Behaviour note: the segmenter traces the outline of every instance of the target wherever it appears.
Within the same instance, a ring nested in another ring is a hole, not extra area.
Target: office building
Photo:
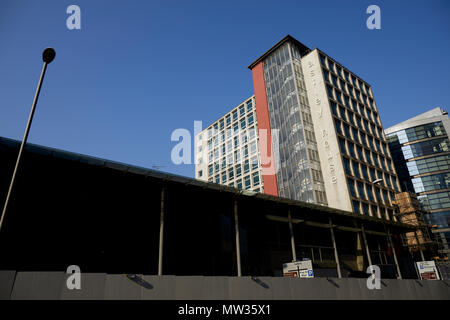
[[[292,37],[288,35],[252,63],[249,67],[252,71],[254,84],[255,120],[258,127],[256,139],[259,139],[259,160],[258,165],[261,176],[260,183],[264,188],[264,193],[296,200],[325,205],[335,208],[385,219],[392,219],[394,211],[392,203],[399,186],[389,149],[387,145],[371,86],[339,63],[318,49],[310,49]],[[229,183],[219,179],[203,176],[205,164],[196,171],[196,177],[218,183]],[[219,149],[218,160],[222,157]],[[212,126],[214,132],[214,126],[218,125],[216,121]],[[265,139],[260,139],[262,131]]]
[[[263,192],[264,189],[261,177],[261,167],[260,163],[258,137],[258,125],[254,105],[255,107],[254,95],[234,108],[229,112],[209,126],[195,137],[196,171],[195,177],[198,179],[257,192]]]
[[[444,245],[444,253],[449,254],[448,245],[450,238],[450,230],[449,226],[450,218],[450,143],[448,135],[450,131],[450,120],[447,113],[440,108],[435,108],[424,113],[393,126],[385,130],[391,151],[398,174],[402,191],[407,191],[415,193],[423,209],[430,213],[425,215],[425,222],[436,226],[441,241]]]

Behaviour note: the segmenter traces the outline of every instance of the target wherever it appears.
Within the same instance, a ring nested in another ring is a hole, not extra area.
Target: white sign
[[[420,278],[422,280],[440,280],[438,271],[437,269],[434,261],[422,261],[420,262],[416,262],[417,268],[419,272]]]
[[[314,275],[312,265],[312,261],[310,260],[307,260],[303,261],[297,261],[283,264],[283,273],[284,277],[289,277],[310,278],[314,278]]]

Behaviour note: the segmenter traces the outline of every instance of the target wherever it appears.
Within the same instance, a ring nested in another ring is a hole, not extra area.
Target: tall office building
[[[256,119],[254,95],[234,108],[197,135],[195,139],[196,178],[202,180],[230,186],[240,189],[244,189],[259,192],[264,192],[261,174],[260,156],[258,138],[258,124]]]
[[[398,182],[370,85],[318,49],[310,49],[292,37],[287,36],[248,66],[252,70],[255,96],[255,119],[259,123],[257,132],[259,160],[258,164],[265,193],[297,200],[321,204],[335,208],[387,219],[393,219],[393,207],[391,201],[395,200],[395,191],[399,190]],[[223,184],[223,180],[212,180]],[[196,177],[201,178],[198,171]],[[210,178],[203,176],[205,180]]]
[[[425,215],[425,222],[439,226],[437,230],[444,246],[445,253],[449,254],[448,242],[450,241],[450,143],[448,134],[450,130],[450,120],[447,113],[440,108],[435,108],[424,113],[393,126],[385,130],[389,145],[399,177],[402,190],[416,193],[423,209],[431,213]]]

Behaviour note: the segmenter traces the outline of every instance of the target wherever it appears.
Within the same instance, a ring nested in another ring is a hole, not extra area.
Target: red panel
[[[262,173],[264,188],[264,193],[271,195],[278,196],[278,189],[276,173],[269,168],[275,168],[275,164],[271,157],[272,153],[271,132],[270,122],[267,101],[266,90],[264,76],[263,65],[260,61],[252,70],[255,96],[256,112],[259,132],[260,134],[259,145],[261,153]],[[265,134],[266,132],[267,139],[261,139]],[[262,151],[267,150],[267,153]],[[266,158],[264,154],[267,154]]]

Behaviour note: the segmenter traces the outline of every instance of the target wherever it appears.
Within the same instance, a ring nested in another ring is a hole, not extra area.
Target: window
[[[239,116],[243,116],[245,113],[245,109],[244,105],[243,105],[239,107]]]
[[[255,156],[251,158],[251,162],[252,170],[254,170],[258,168],[258,160],[256,156]]]
[[[236,121],[238,117],[237,110],[234,110],[232,113],[232,117],[233,121]]]
[[[369,216],[369,208],[368,204],[364,203],[362,203],[363,214],[367,216]]]
[[[250,116],[249,114],[248,121],[248,125],[252,125],[254,122],[254,117],[252,113]]]
[[[227,115],[226,118],[226,124],[228,127],[231,123],[231,120],[230,115]]]
[[[227,176],[226,172],[223,172],[222,175],[222,183],[226,183],[227,181]]]
[[[236,182],[236,185],[238,189],[242,189],[242,179],[238,179]]]
[[[364,185],[363,183],[358,181],[357,183],[359,196],[362,199],[366,199],[366,196],[364,190]]]
[[[231,181],[234,177],[234,172],[233,168],[230,168],[228,171],[228,176]]]
[[[251,111],[253,107],[252,100],[249,100],[247,103],[247,112]]]
[[[255,186],[259,185],[259,174],[260,173],[256,172],[252,174],[253,181],[253,185]]]
[[[198,176],[201,177],[202,177],[203,173],[203,171],[201,170],[199,171],[198,172]]]
[[[357,197],[356,193],[355,184],[354,180],[353,180],[349,178],[347,179],[348,183],[351,196],[356,198]]]
[[[254,141],[250,143],[250,152],[252,155],[256,153],[257,152],[256,141]]]
[[[245,160],[244,165],[244,174],[249,172],[250,168],[249,164],[249,160]]]
[[[359,165],[356,161],[352,161],[352,165],[354,174],[356,177],[361,178],[360,172],[359,169]]]
[[[350,167],[350,163],[349,159],[348,159],[344,157],[343,159],[344,163],[344,166],[346,174],[351,175],[352,175],[352,172]]]
[[[236,176],[237,178],[240,177],[242,172],[241,173],[242,167],[241,169],[241,164],[238,164],[236,167]]]
[[[212,164],[208,166],[208,175],[211,176],[213,175],[213,170],[214,172],[213,168],[214,169]]]
[[[249,177],[248,175],[244,177],[244,183],[245,189],[249,189],[251,186],[250,175]]]
[[[244,118],[242,118],[240,122],[241,131],[242,129],[243,131],[246,127],[246,119]]]
[[[354,213],[355,213],[359,214],[360,212],[360,208],[359,201],[354,200],[352,201],[353,205],[353,209]]]
[[[224,129],[224,121],[222,118],[219,122],[219,129],[222,130]]]

